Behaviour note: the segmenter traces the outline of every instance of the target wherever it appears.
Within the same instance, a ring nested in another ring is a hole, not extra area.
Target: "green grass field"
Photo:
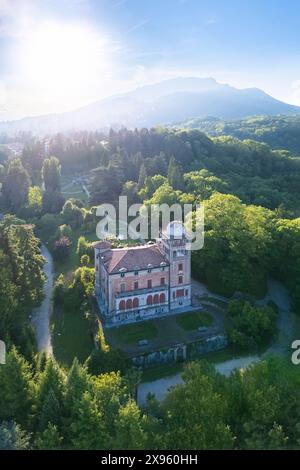
[[[62,311],[53,313],[51,325],[52,333],[53,353],[58,362],[69,367],[72,363],[74,358],[77,357],[79,361],[83,363],[91,353],[94,347],[93,341],[89,329],[88,323],[81,311],[73,311],[71,312]]]
[[[178,325],[182,328],[187,331],[195,330],[200,327],[207,327],[211,326],[213,322],[213,318],[212,317],[209,313],[200,311],[195,311],[197,312],[192,312],[181,314],[176,317],[176,321]]]
[[[72,177],[62,176],[61,181],[62,188],[62,192],[63,196],[67,199],[72,198],[81,200],[84,204],[88,204],[88,197],[86,193],[83,189],[81,183],[77,182],[73,182],[74,178],[75,177]]]
[[[151,339],[157,337],[158,331],[156,327],[150,319],[149,321],[121,326],[117,328],[114,328],[114,335],[121,345],[128,345],[138,343],[138,341],[146,339],[146,340]]]

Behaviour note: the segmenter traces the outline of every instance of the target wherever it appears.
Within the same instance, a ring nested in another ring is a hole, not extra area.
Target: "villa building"
[[[191,253],[188,247],[189,239],[181,223],[173,221],[155,242],[150,242],[144,245],[122,248],[112,248],[110,243],[106,241],[101,241],[94,244],[95,256],[95,292],[102,313],[105,317],[107,322],[115,324],[151,318],[166,314],[178,308],[191,305]]]

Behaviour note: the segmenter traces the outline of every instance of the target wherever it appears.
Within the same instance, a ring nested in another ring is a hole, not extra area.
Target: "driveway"
[[[43,244],[40,250],[46,261],[44,265],[44,272],[46,277],[46,281],[44,287],[44,299],[40,306],[33,310],[32,315],[32,323],[35,329],[36,334],[37,346],[39,352],[45,352],[49,355],[52,355],[53,353],[51,341],[50,322],[50,317],[52,313],[52,293],[54,280],[53,269],[53,260],[51,255],[47,248]]]

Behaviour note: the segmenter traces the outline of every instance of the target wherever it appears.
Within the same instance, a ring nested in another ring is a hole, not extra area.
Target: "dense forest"
[[[214,368],[204,361],[188,365],[183,374],[184,383],[173,388],[162,402],[157,402],[153,396],[149,396],[146,409],[140,409],[135,402],[135,381],[133,376],[113,372],[92,376],[75,359],[71,368],[67,370],[60,367],[52,358],[47,359],[41,354],[30,364],[23,359],[14,348],[9,353],[6,367],[0,368],[0,449],[138,449],[288,449],[298,448],[300,436],[299,376],[279,360],[271,359],[255,365],[243,373],[237,371],[227,378],[215,372]]]
[[[265,143],[274,149],[286,149],[296,156],[300,156],[300,118],[296,115],[292,116],[278,115],[276,116],[253,116],[249,118],[223,121],[215,117],[197,118],[189,119],[175,125],[174,127],[189,129],[197,129],[210,135],[215,137],[225,135],[234,137],[241,140],[250,139]]]
[[[78,133],[72,136],[57,135],[47,142],[48,154],[57,156],[49,158],[45,153],[45,144],[39,140],[26,144],[21,160],[10,160],[2,166],[2,204],[9,210],[32,221],[54,235],[60,225],[70,225],[74,228],[91,226],[95,221],[93,206],[103,202],[115,202],[121,194],[127,195],[129,203],[140,202],[149,203],[204,202],[206,209],[206,241],[204,249],[193,255],[194,276],[207,282],[210,288],[230,296],[235,290],[258,296],[264,293],[267,278],[270,274],[284,281],[292,290],[297,309],[300,299],[298,291],[298,271],[299,205],[300,159],[291,156],[287,151],[272,150],[265,144],[249,140],[243,141],[230,137],[210,138],[198,130],[182,131],[172,131],[164,129],[144,129],[132,131],[123,129],[119,131],[111,130],[107,137],[100,133]],[[81,201],[64,201],[60,185],[60,174],[88,171],[90,176],[91,205],[87,208],[82,207]],[[51,226],[51,216],[61,212],[60,217],[56,217]],[[43,182],[44,190],[42,194],[40,187]]]
[[[103,202],[115,202],[121,194],[127,195],[129,203],[140,202],[149,203],[204,202],[206,209],[206,243],[204,249],[193,255],[194,276],[206,281],[210,287],[228,295],[237,290],[255,295],[263,295],[267,278],[271,274],[285,281],[292,290],[297,308],[299,303],[299,295],[297,291],[298,269],[299,205],[300,159],[293,157],[285,150],[272,150],[265,144],[247,140],[242,141],[231,137],[210,138],[198,130],[176,131],[161,129],[144,129],[132,131],[123,129],[119,131],[111,130],[107,136],[100,133],[77,133],[73,135],[56,135],[47,141],[47,153],[45,149],[45,142],[34,140],[25,145],[21,159],[8,159],[0,168],[0,179],[2,183],[1,204],[4,209],[51,232],[53,238],[61,225],[66,225],[75,228],[91,226],[96,223],[94,206]],[[65,202],[61,189],[60,175],[89,170],[91,199],[89,207],[84,207],[80,201],[72,200]],[[50,215],[60,214],[53,220]]]
[[[210,138],[199,130],[169,130],[161,128],[132,130],[122,129],[118,131],[111,130],[108,136],[98,132],[91,133],[79,132],[69,135],[57,135],[43,141],[27,138],[22,158],[22,163],[29,174],[33,184],[39,184],[44,157],[54,155],[60,160],[63,174],[94,170],[93,202],[98,203],[118,197],[125,182],[130,181],[143,185],[145,177],[158,175],[167,176],[170,162],[175,158],[177,181],[173,181],[174,189],[188,192],[190,187],[182,181],[186,178],[187,182],[194,177],[193,172],[205,171],[204,187],[210,187],[210,182],[217,181],[212,189],[225,193],[236,194],[244,203],[260,205],[273,209],[280,207],[297,215],[299,204],[298,188],[300,167],[300,160],[285,150],[272,150],[268,145],[252,140],[239,140],[233,137],[226,136]],[[207,180],[207,178],[218,178],[219,180]],[[205,198],[207,193],[198,195]]]
[[[289,149],[274,149],[277,145],[258,142],[254,135],[224,136],[209,137],[198,129],[178,130],[157,128],[134,130],[112,130],[107,134],[99,132],[80,132],[51,136],[41,140],[25,135],[22,155],[18,159],[2,153],[0,168],[0,259],[0,337],[6,341],[9,351],[7,365],[0,368],[0,448],[70,449],[128,449],[299,448],[299,416],[298,378],[287,365],[276,359],[261,362],[242,374],[237,372],[228,378],[219,375],[207,363],[190,364],[184,372],[184,384],[174,388],[160,404],[151,396],[145,409],[140,409],[134,400],[139,376],[120,351],[108,349],[92,309],[94,273],[91,240],[95,239],[96,206],[103,202],[116,202],[120,195],[127,195],[129,203],[203,203],[205,210],[205,246],[192,255],[193,277],[206,282],[211,290],[230,297],[238,292],[244,299],[239,303],[231,301],[227,310],[232,326],[228,332],[231,345],[237,350],[258,351],[276,332],[276,312],[271,307],[257,308],[255,300],[264,296],[269,276],[282,280],[291,291],[295,312],[300,312],[300,192],[300,159]],[[100,345],[86,360],[67,365],[37,353],[29,316],[33,308],[41,302],[44,279],[38,239],[46,243],[52,253],[58,270],[53,297],[54,305],[60,313],[80,314],[88,321],[91,334]],[[83,178],[90,194],[89,202],[65,195],[61,179],[71,175]]]

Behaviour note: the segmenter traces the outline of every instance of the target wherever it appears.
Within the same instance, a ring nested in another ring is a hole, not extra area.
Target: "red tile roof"
[[[103,260],[106,268],[109,274],[113,274],[118,273],[120,269],[124,268],[128,271],[133,271],[137,269],[148,269],[150,264],[153,267],[160,267],[161,263],[169,264],[156,243],[148,246],[140,246],[115,249],[109,250],[103,253]]]

